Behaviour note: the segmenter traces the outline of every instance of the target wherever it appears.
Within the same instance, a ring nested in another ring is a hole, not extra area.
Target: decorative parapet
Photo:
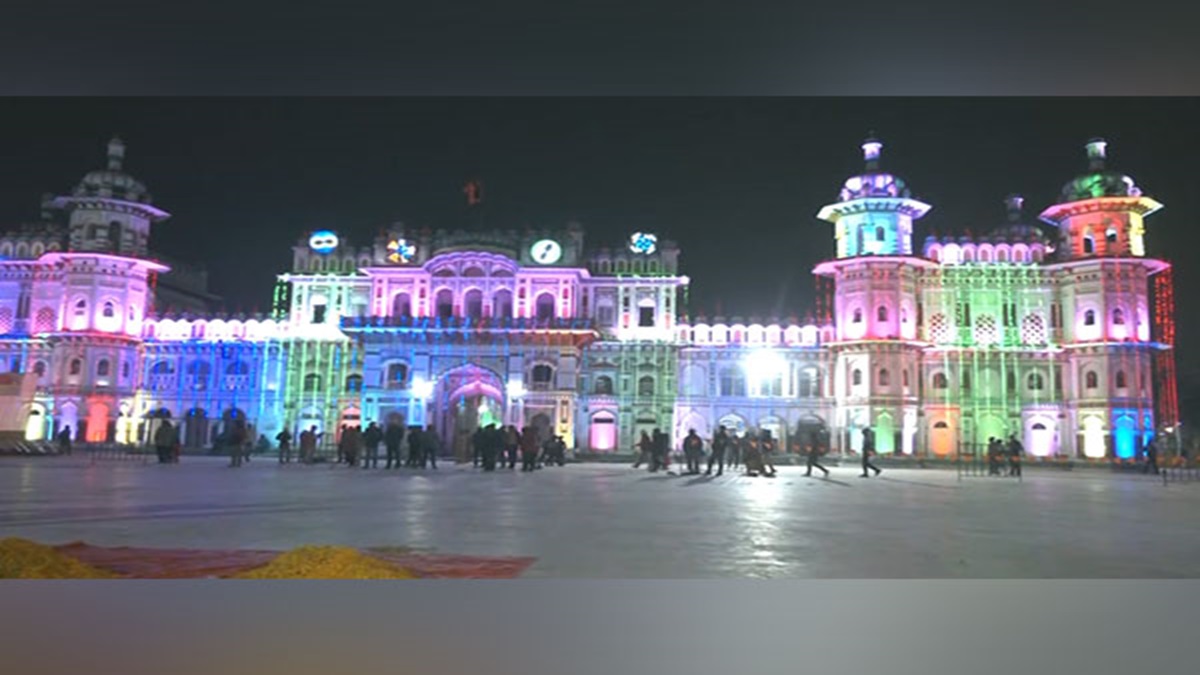
[[[678,342],[686,346],[722,346],[726,345],[740,347],[818,347],[834,340],[834,329],[832,325],[820,326],[813,324],[800,325],[796,323],[780,324],[744,323],[736,320],[728,324],[719,320],[714,323],[682,323],[676,326],[675,332]]]

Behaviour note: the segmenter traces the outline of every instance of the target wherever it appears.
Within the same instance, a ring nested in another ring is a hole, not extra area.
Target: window
[[[597,377],[595,381],[594,393],[598,395],[613,395],[613,381],[611,377],[602,375]]]
[[[543,390],[551,388],[554,376],[554,370],[551,366],[544,364],[540,364],[533,367],[531,374],[532,385],[535,390]]]
[[[902,386],[907,389],[910,385],[909,372],[906,368],[902,373]]]
[[[861,323],[863,319],[862,310],[857,308],[853,312],[853,316],[852,323]]]
[[[548,321],[553,319],[555,315],[554,306],[554,297],[549,293],[543,293],[537,297],[536,301],[535,316],[538,321]]]
[[[876,237],[876,241],[880,241],[881,242],[885,240],[885,231],[883,227],[876,227],[875,233]]]
[[[1090,309],[1085,311],[1084,316],[1084,326],[1091,326],[1095,325],[1096,319],[1095,311]]]
[[[325,322],[326,318],[326,313],[327,307],[323,304],[317,304],[312,306],[312,318],[311,322],[315,324],[321,324]]]
[[[246,362],[239,360],[229,363],[225,370],[225,375],[248,375],[250,371],[249,366]]]
[[[511,318],[513,314],[512,292],[506,290],[500,290],[493,297],[493,305],[492,316],[496,318]]]
[[[115,305],[111,302],[105,302],[102,309],[102,316],[105,318],[115,318]]]
[[[386,378],[385,387],[389,389],[404,389],[407,385],[407,378],[408,374],[407,365],[400,363],[393,363],[388,365],[386,373]]]
[[[360,393],[363,388],[363,379],[361,375],[352,375],[346,378],[346,393]]]
[[[187,374],[192,388],[196,390],[206,390],[208,387],[211,369],[209,363],[200,361],[196,361],[189,364],[187,368]]]
[[[404,317],[412,317],[411,299],[408,293],[399,293],[393,298],[392,312],[393,316]]]
[[[469,318],[477,320],[482,318],[483,308],[482,291],[474,289],[467,292],[464,296],[464,313]]]
[[[734,367],[726,367],[721,369],[719,374],[720,384],[720,391],[722,396],[746,396],[746,384],[744,375],[740,368]]]
[[[615,325],[615,311],[613,307],[609,306],[602,306],[598,308],[598,320],[600,325],[607,327]]]
[[[69,375],[76,376],[81,374],[82,368],[82,363],[81,359],[75,358],[70,362],[69,369]]]
[[[650,376],[643,376],[638,381],[638,395],[644,397],[650,397],[654,395],[655,391],[655,385],[654,378]]]
[[[130,363],[127,361],[122,363],[122,378],[127,379],[130,377],[131,367]]]
[[[1006,387],[1009,392],[1013,392],[1016,388],[1016,383],[1017,381],[1016,374],[1013,370],[1009,370],[1006,374]]]
[[[107,359],[102,359],[97,364],[96,375],[99,377],[106,377],[110,375],[111,368],[110,363]]]
[[[33,371],[36,376],[41,377],[45,375],[46,369],[46,363],[42,361],[35,362]]]
[[[1106,243],[1109,245],[1116,245],[1118,242],[1118,235],[1117,231],[1114,227],[1110,227],[1106,233]]]
[[[447,319],[452,318],[454,312],[453,299],[453,293],[448,289],[443,289],[438,291],[435,297],[435,316],[441,319]]]
[[[886,322],[888,319],[888,310],[886,306],[880,306],[877,310],[877,320],[880,322]]]
[[[1035,391],[1040,391],[1044,389],[1044,377],[1039,373],[1031,373],[1027,379],[1028,389]]]
[[[932,386],[936,389],[948,389],[948,381],[945,373],[934,373],[932,380]]]
[[[862,371],[859,369],[854,369],[852,373],[852,386],[858,386],[862,384]]]
[[[1098,375],[1093,371],[1088,371],[1085,376],[1085,385],[1087,389],[1094,389],[1098,388]]]
[[[963,390],[971,390],[971,375],[969,371],[965,371],[961,373],[960,380],[960,385]]]
[[[1118,308],[1113,310],[1113,318],[1112,323],[1115,325],[1124,325],[1125,323],[1124,314],[1122,309]]]
[[[1090,234],[1085,234],[1082,241],[1084,254],[1093,254],[1095,251],[1095,242],[1093,236]]]
[[[1115,384],[1116,388],[1123,389],[1127,388],[1127,377],[1125,371],[1118,371],[1115,376]]]
[[[890,374],[887,369],[883,369],[879,371],[878,380],[880,387],[886,387],[890,386]]]
[[[312,393],[320,391],[321,387],[321,377],[317,374],[309,374],[304,377],[303,384],[303,391],[307,393]]]
[[[87,312],[87,300],[81,299],[75,303],[74,316],[79,317],[85,317]]]
[[[652,306],[643,306],[639,308],[639,327],[653,327],[655,324],[655,308]]]

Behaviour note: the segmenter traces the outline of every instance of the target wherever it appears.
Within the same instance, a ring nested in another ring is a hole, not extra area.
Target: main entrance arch
[[[504,417],[504,384],[500,376],[492,370],[473,364],[467,364],[447,371],[439,379],[434,393],[433,420],[434,426],[446,445],[457,461],[470,461],[472,456],[471,436],[479,428],[491,424],[502,425]]]

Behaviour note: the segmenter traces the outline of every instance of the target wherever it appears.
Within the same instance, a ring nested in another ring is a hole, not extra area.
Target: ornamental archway
[[[496,372],[475,364],[467,364],[447,371],[439,379],[434,391],[431,420],[447,451],[458,461],[470,461],[472,456],[471,437],[477,429],[491,424],[502,425],[504,421],[504,382]]]

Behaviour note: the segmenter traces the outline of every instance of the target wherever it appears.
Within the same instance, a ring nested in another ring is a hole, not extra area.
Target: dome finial
[[[1024,199],[1020,194],[1011,194],[1006,197],[1005,202],[1010,222],[1020,222]]]
[[[1107,142],[1102,138],[1092,138],[1086,145],[1087,153],[1089,160],[1089,169],[1094,170],[1100,170],[1104,168],[1106,156],[1106,150]]]
[[[122,140],[118,137],[114,136],[110,141],[108,145],[108,169],[114,171],[121,171],[125,150],[125,146]]]
[[[871,131],[866,139],[861,146],[863,151],[868,170],[873,170],[879,168],[879,161],[883,145],[876,137],[874,131]]]

